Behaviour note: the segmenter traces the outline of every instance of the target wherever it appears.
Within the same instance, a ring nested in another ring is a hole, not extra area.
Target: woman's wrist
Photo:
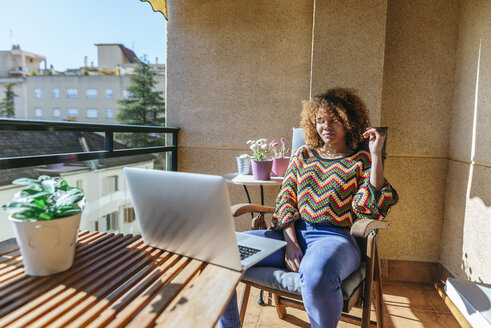
[[[294,224],[293,222],[283,229],[284,240],[290,245],[299,247],[298,243],[296,239]]]
[[[381,159],[383,158],[382,153],[381,151],[375,151],[375,152],[370,154],[372,161],[376,159]]]

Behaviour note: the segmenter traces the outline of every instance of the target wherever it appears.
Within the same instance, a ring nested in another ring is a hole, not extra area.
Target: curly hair
[[[316,129],[316,115],[319,110],[326,110],[329,115],[341,123],[346,131],[346,139],[347,143],[352,149],[356,149],[363,139],[363,133],[370,125],[367,108],[364,102],[356,93],[355,89],[342,88],[338,87],[327,90],[326,92],[316,96],[309,100],[303,102],[303,107],[301,115],[301,125],[306,144],[312,148],[321,147],[324,143]]]

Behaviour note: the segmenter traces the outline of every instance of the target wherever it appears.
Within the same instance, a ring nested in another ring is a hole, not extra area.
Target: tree
[[[9,82],[4,85],[5,89],[5,94],[4,98],[0,103],[0,114],[2,117],[13,118],[15,117],[15,112],[14,99],[17,95],[14,93],[13,88],[16,84],[12,82]]]
[[[117,117],[118,121],[124,124],[139,125],[148,125],[163,126],[165,123],[165,103],[160,91],[155,90],[156,81],[154,79],[155,73],[150,67],[145,58],[138,63],[135,69],[135,75],[130,76],[131,85],[126,89],[129,93],[128,98],[117,101],[121,105]],[[165,140],[154,135],[149,135],[138,133],[121,133],[116,136],[121,142],[129,146],[134,147],[155,146],[164,144]]]

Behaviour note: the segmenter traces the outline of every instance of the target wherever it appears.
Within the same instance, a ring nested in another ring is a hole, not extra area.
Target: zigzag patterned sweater
[[[301,146],[293,158],[285,175],[281,189],[276,201],[276,208],[272,221],[272,228],[278,230],[283,228],[295,220],[302,219],[311,223],[330,222],[333,226],[344,227],[351,227],[356,218],[364,218],[382,220],[388,213],[391,206],[397,203],[398,199],[397,193],[386,180],[381,191],[377,193],[369,181],[371,162],[370,154],[366,151],[360,150],[349,156],[333,160],[323,159],[306,146]]]

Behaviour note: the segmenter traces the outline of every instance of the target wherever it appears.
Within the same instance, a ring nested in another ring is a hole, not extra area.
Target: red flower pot
[[[289,157],[281,157],[279,158],[274,158],[273,161],[272,168],[272,172],[273,176],[279,177],[283,177],[288,167],[290,159]]]

